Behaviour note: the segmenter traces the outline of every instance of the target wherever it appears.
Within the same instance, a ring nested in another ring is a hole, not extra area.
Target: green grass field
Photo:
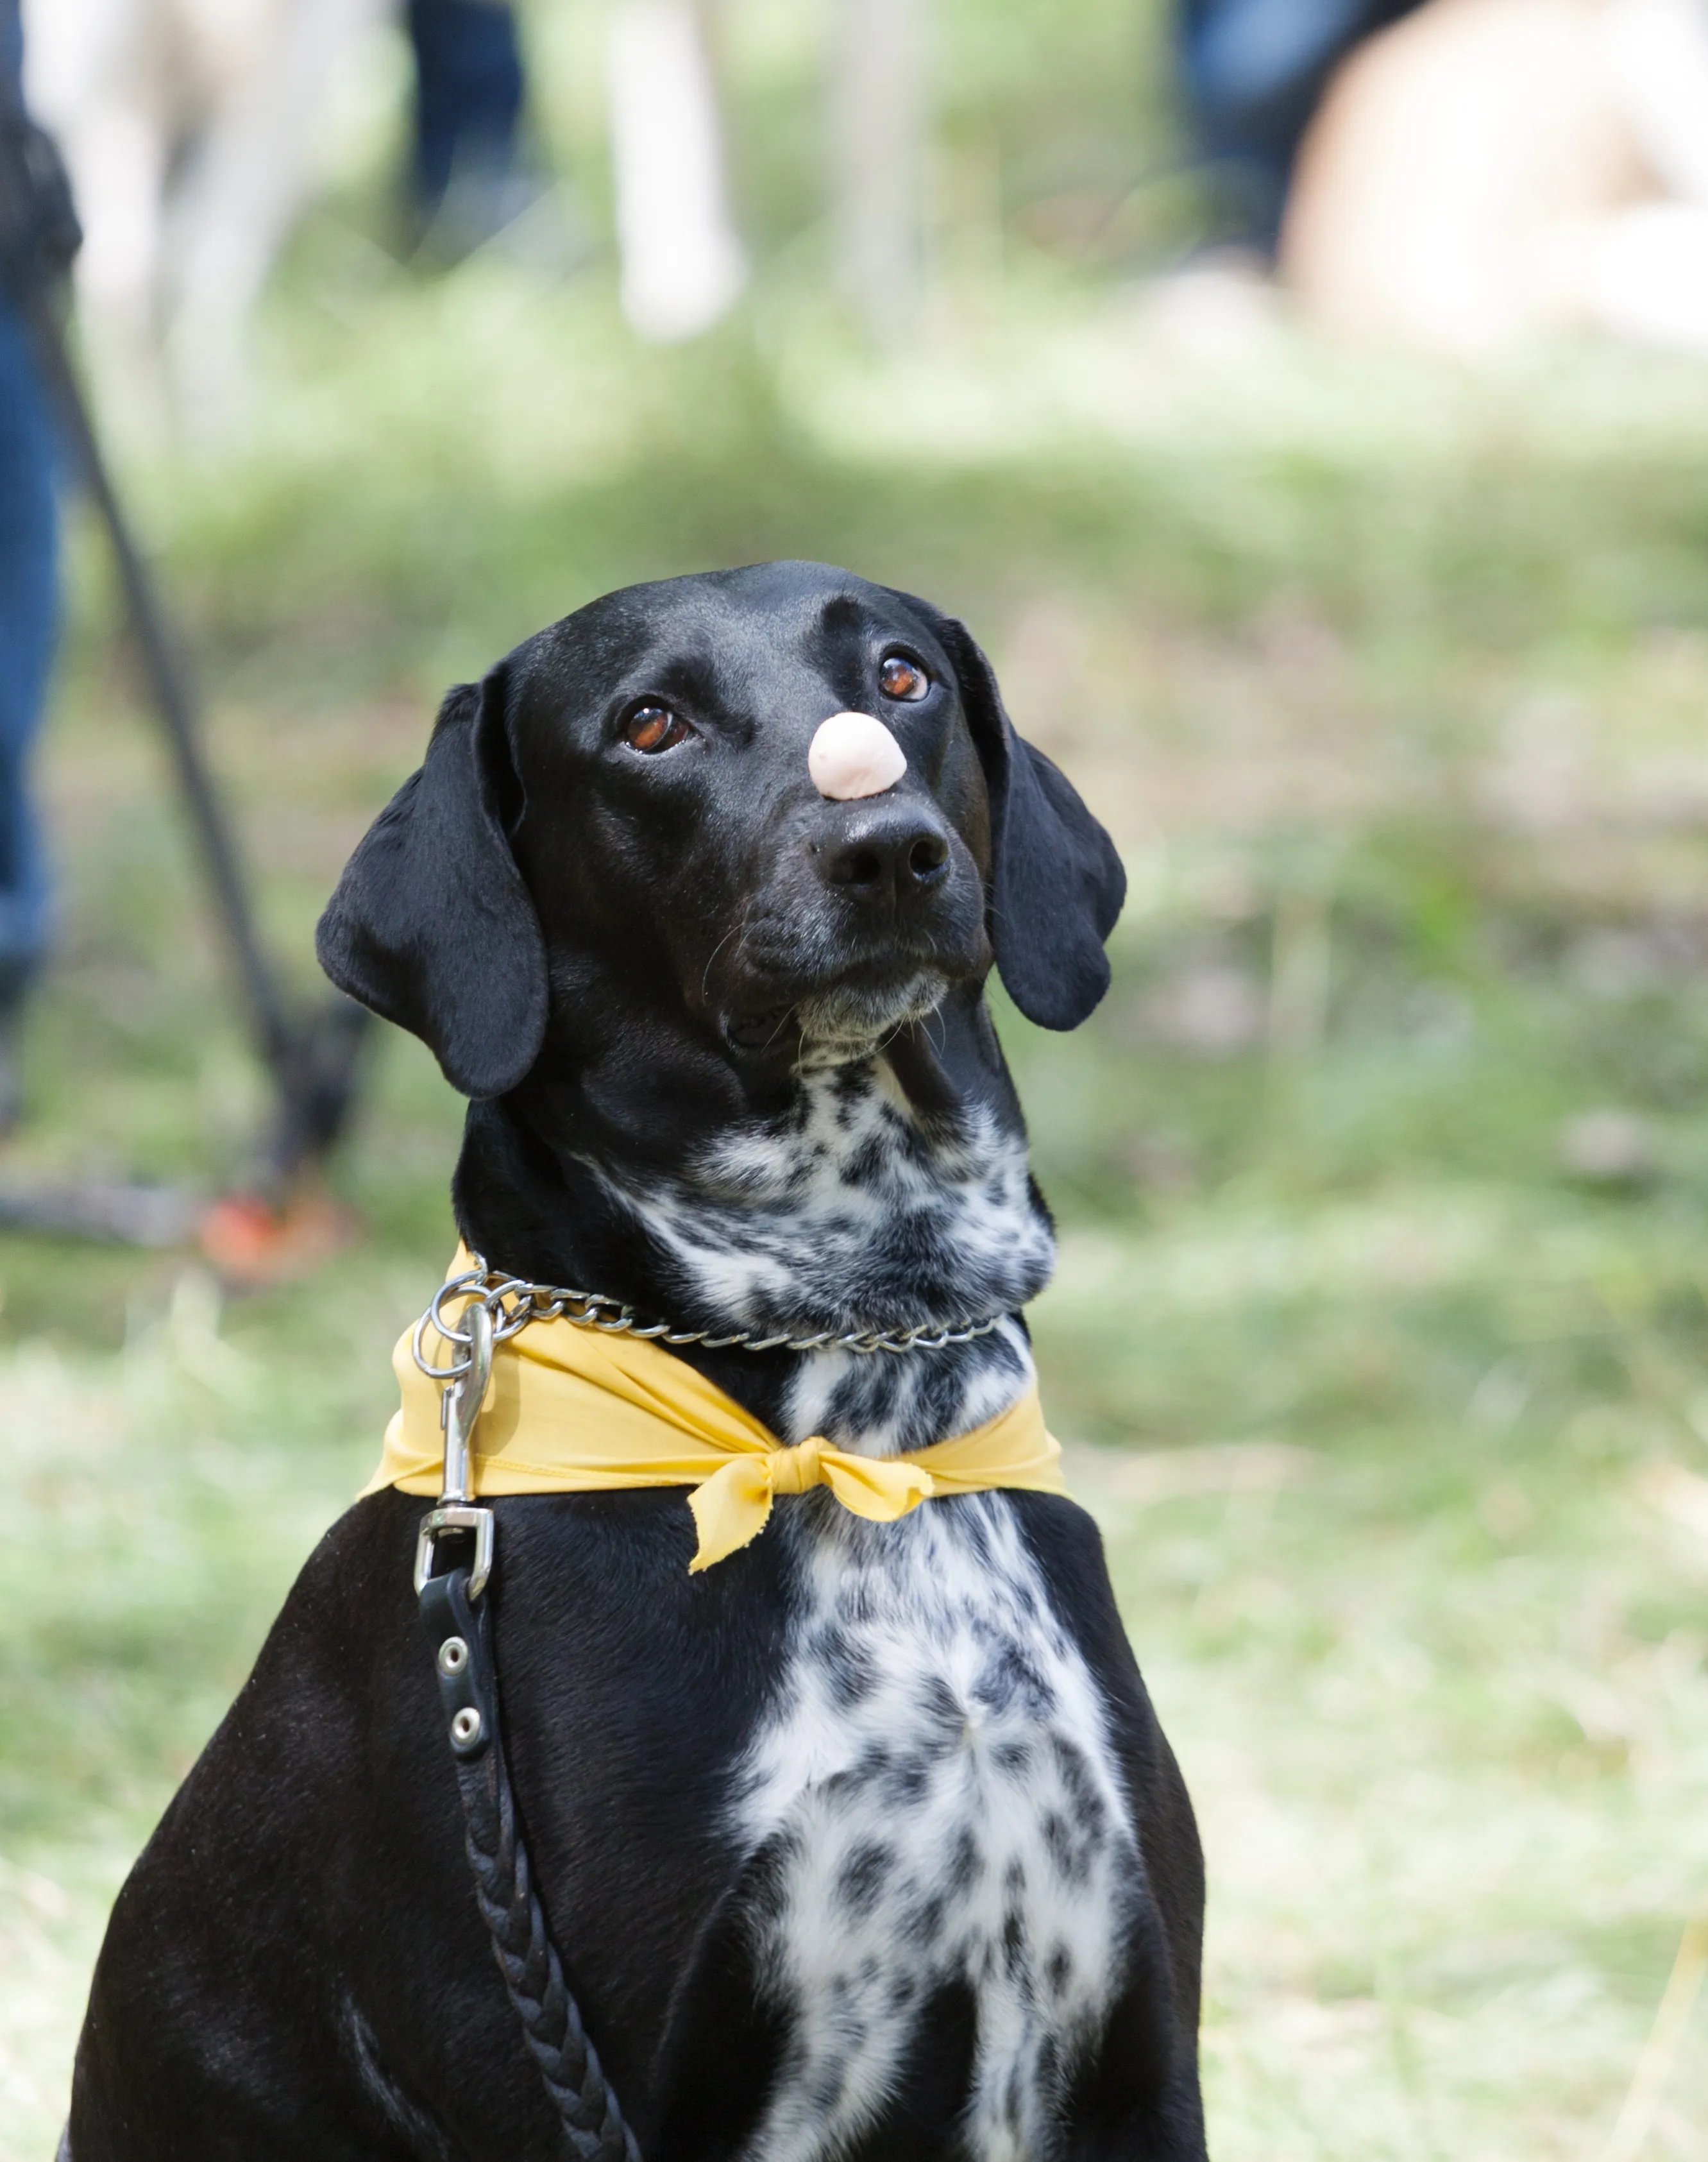
[[[388,268],[347,204],[316,217],[266,316],[254,420],[216,458],[128,463],[211,687],[215,744],[263,878],[268,925],[309,985],[308,928],[355,836],[418,755],[440,689],[596,592],[633,578],[784,553],[831,558],[964,611],[997,660],[1019,724],[1060,757],[1120,838],[1133,885],[1109,1001],[1071,1040],[1002,1020],[1064,1235],[1061,1274],[1035,1313],[1049,1407],[1107,1539],[1133,1638],[1199,1806],[1211,1867],[1204,2061],[1217,2162],[1686,2162],[1708,2143],[1708,2005],[1696,2000],[1708,1902],[1708,430],[1699,374],[1565,349],[1486,379],[1312,346],[1284,327],[1212,351],[1169,341],[1138,298],[1017,246],[1000,280],[950,258],[906,357],[862,358],[801,276],[763,279],[735,323],[687,352],[637,352],[596,269],[567,285],[480,263],[431,285]],[[300,1558],[366,1475],[392,1398],[388,1350],[446,1258],[458,1107],[418,1046],[389,1037],[339,1184],[367,1221],[363,1242],[308,1285],[229,1304],[190,1257],[0,1240],[0,1407],[11,1623],[0,1636],[0,2159],[50,2154],[90,1963],[122,1872],[237,1684]],[[152,737],[128,686],[97,546],[76,535],[74,621],[45,767],[65,885],[63,952],[28,1047],[31,1114],[8,1167],[223,1179],[237,1167],[260,1103]]]

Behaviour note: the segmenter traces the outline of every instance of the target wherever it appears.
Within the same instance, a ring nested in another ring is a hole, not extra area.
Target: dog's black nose
[[[867,809],[850,822],[836,843],[824,849],[820,857],[820,872],[828,884],[860,901],[904,902],[924,894],[945,879],[950,851],[947,834],[921,806],[903,802],[892,802]]]

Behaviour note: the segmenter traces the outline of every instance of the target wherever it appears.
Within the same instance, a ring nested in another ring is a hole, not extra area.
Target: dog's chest
[[[952,1131],[928,1136],[915,1125],[880,1062],[803,1076],[788,1112],[731,1134],[706,1155],[689,1182],[621,1188],[624,1201],[724,1327],[800,1329],[808,1321],[840,1316],[868,1327],[965,1320],[1023,1306],[1047,1282],[1054,1259],[1052,1231],[1030,1188],[1023,1136],[1003,1131],[991,1113],[969,1106]]]
[[[792,1528],[807,1588],[772,1719],[752,1747],[739,1809],[743,1834],[769,1861],[756,1918],[762,1984],[784,2013],[789,2039],[778,2089],[754,2154],[764,2162],[796,2162],[834,2151],[872,2123],[905,2079],[933,1998],[950,1984],[971,1992],[976,2039],[963,2138],[979,2162],[1043,2154],[1055,2095],[1081,2045],[1099,2031],[1114,1983],[1140,1865],[1097,1695],[1084,1661],[1053,1613],[1006,1501],[982,1496],[921,1508],[901,1523],[875,1529],[824,1512],[798,1512]]]

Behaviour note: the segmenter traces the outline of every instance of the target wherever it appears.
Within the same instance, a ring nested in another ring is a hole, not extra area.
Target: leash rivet
[[[465,1707],[456,1714],[450,1723],[450,1731],[453,1741],[459,1746],[466,1747],[479,1738],[482,1723],[480,1710],[472,1707]]]
[[[469,1653],[466,1641],[459,1636],[451,1636],[441,1644],[437,1655],[437,1665],[441,1674],[448,1677],[461,1674],[468,1664]]]

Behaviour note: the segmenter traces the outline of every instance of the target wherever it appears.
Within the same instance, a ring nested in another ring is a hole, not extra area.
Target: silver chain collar
[[[940,1350],[982,1339],[998,1328],[1008,1316],[999,1313],[976,1323],[892,1330],[824,1331],[805,1335],[673,1329],[667,1322],[642,1323],[628,1303],[606,1295],[536,1283],[489,1269],[478,1256],[474,1267],[444,1282],[415,1325],[412,1340],[414,1361],[423,1373],[442,1385],[457,1381],[469,1372],[474,1355],[472,1332],[450,1321],[442,1312],[447,1300],[476,1298],[492,1318],[491,1343],[503,1344],[534,1323],[562,1319],[607,1334],[624,1334],[669,1346],[800,1352],[834,1350],[865,1354]],[[445,1342],[460,1348],[453,1362],[438,1366],[426,1356],[425,1334],[430,1325]]]

